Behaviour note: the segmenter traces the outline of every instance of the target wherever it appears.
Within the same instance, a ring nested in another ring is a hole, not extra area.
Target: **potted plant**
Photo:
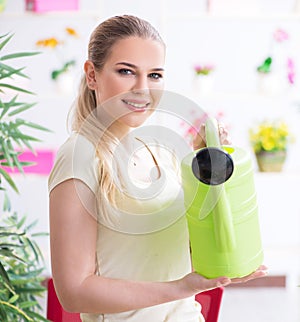
[[[213,88],[214,79],[213,74],[215,67],[211,64],[205,64],[199,65],[201,64],[197,64],[193,66],[194,74],[194,90],[202,94],[207,94],[211,92]]]
[[[72,92],[74,84],[74,76],[72,72],[76,62],[74,58],[66,58],[65,54],[68,50],[67,46],[68,44],[67,39],[78,39],[79,36],[75,29],[68,27],[67,26],[64,30],[66,37],[65,39],[61,38],[52,37],[41,39],[36,42],[36,46],[40,48],[48,49],[56,53],[59,61],[59,67],[52,70],[51,75],[51,79],[54,81],[59,92],[63,94],[68,94]]]
[[[287,124],[283,121],[263,121],[254,127],[249,130],[250,141],[256,157],[258,165],[260,171],[265,172],[278,172],[282,170],[284,163],[286,159],[288,145],[290,137],[289,130]]]
[[[44,265],[42,254],[36,241],[37,234],[30,233],[35,223],[28,224],[25,216],[20,217],[13,211],[6,193],[6,189],[11,188],[18,193],[18,189],[13,179],[7,171],[7,167],[15,168],[22,172],[24,166],[29,165],[29,162],[20,162],[18,158],[24,149],[29,149],[34,152],[31,143],[39,139],[25,133],[27,128],[44,131],[48,129],[19,117],[21,113],[33,107],[36,104],[19,101],[18,94],[34,94],[10,81],[15,77],[28,78],[21,68],[14,68],[9,62],[14,59],[36,55],[36,52],[22,52],[3,55],[2,50],[14,35],[7,34],[0,36],[0,179],[0,189],[3,194],[3,203],[0,215],[0,321],[47,321],[41,314],[41,308],[37,297],[43,295],[46,290],[42,285]]]

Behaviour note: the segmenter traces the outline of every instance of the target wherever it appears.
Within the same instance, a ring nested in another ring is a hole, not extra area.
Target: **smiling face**
[[[115,43],[103,67],[100,71],[96,71],[94,65],[89,60],[85,64],[85,68],[87,83],[90,89],[95,90],[99,116],[102,121],[103,117],[111,132],[118,136],[128,132],[130,128],[141,126],[152,113],[160,98],[164,83],[164,70],[163,70],[165,54],[164,46],[160,42],[150,39],[146,39],[138,37],[129,37],[120,40]]]

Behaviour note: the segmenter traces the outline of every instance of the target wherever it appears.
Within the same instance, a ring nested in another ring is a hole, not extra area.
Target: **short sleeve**
[[[59,184],[69,179],[78,179],[85,183],[95,194],[97,190],[98,182],[97,159],[95,153],[95,148],[92,143],[83,136],[74,132],[60,148],[57,153],[53,167],[48,180],[48,187],[49,193]]]

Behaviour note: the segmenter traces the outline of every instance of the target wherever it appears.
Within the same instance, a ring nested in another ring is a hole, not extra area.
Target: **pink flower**
[[[211,64],[209,64],[201,65],[198,64],[194,66],[194,70],[197,75],[204,74],[202,75],[207,75],[212,71],[214,70],[214,66]]]
[[[295,80],[295,68],[293,59],[289,58],[287,60],[287,72],[288,80],[290,84],[294,84]]]
[[[282,29],[277,29],[273,34],[274,39],[278,42],[282,42],[289,39],[289,36],[287,32]]]

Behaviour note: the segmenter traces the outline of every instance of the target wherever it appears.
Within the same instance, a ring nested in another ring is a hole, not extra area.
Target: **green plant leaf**
[[[5,64],[0,61],[0,68],[3,72],[1,73],[5,75],[4,76],[3,78],[7,78],[7,74],[12,73],[17,75],[21,77],[29,79],[29,77],[25,74],[21,73],[22,70],[24,70],[24,67],[20,69],[16,69],[11,67],[11,66]],[[9,73],[4,73],[4,71],[6,71]]]
[[[3,211],[11,211],[11,205],[10,200],[7,195],[6,192],[4,196],[3,207]]]
[[[4,47],[10,40],[14,35],[15,34],[13,34],[9,36],[9,34],[6,34],[0,37],[3,38],[7,37],[8,38],[4,39],[4,41],[0,43],[0,52]]]
[[[8,275],[4,267],[1,262],[0,260],[0,276],[2,277],[6,284],[11,285],[11,283]]]
[[[10,247],[14,248],[19,247],[24,248],[24,245],[19,244],[7,243],[0,243],[0,248],[10,248]]]
[[[35,320],[33,321],[38,321],[51,322],[51,321],[42,316],[36,312],[30,311],[31,312],[27,312],[27,315],[33,318]]]
[[[10,115],[10,117],[23,112],[31,108],[37,104],[35,103],[28,104],[22,103],[20,104],[24,104],[22,106],[17,109],[16,109],[8,114],[9,117]]]
[[[3,87],[11,89],[16,91],[25,93],[33,95],[34,95],[36,94],[32,92],[19,87],[4,83],[0,83],[0,88]]]
[[[26,263],[22,258],[14,254],[11,250],[7,249],[0,249],[0,255],[2,255],[2,256],[11,258],[15,259],[24,263]]]
[[[19,298],[20,296],[17,294],[14,295],[10,298],[8,302],[12,304],[12,303],[16,302]]]
[[[26,121],[22,124],[25,126],[26,126],[36,129],[43,131],[52,132],[52,131],[47,128],[35,123],[31,122],[28,122]]]
[[[18,314],[23,316],[27,321],[33,321],[31,322],[35,321],[27,315],[24,311],[20,309],[16,306],[8,302],[1,300],[0,299],[0,304],[2,304],[2,305],[7,307],[7,310],[8,308],[11,312],[15,312],[18,313]]]
[[[17,53],[11,54],[3,56],[0,59],[2,61],[12,59],[23,57],[25,57],[37,55],[41,53],[42,52],[19,52]]]
[[[10,176],[4,169],[0,168],[0,176],[1,178],[1,174],[4,178],[13,189],[15,192],[19,193],[19,191],[16,185]]]
[[[19,222],[17,223],[16,227],[17,229],[21,229],[21,227],[25,224],[26,220],[26,216],[23,216]],[[26,232],[26,229],[25,230]]]
[[[25,236],[24,240],[25,238],[25,240],[31,248],[32,252],[33,251],[35,258],[35,259],[38,263],[39,259],[39,253],[38,253],[34,243],[30,240],[31,239]]]
[[[17,305],[22,309],[26,309],[26,308],[34,306],[38,304],[38,302],[36,301],[28,301],[20,303]],[[27,314],[30,316],[28,313]]]
[[[21,164],[16,156],[17,155],[12,155],[12,158],[14,162],[15,167],[16,166],[20,173],[24,174],[24,172],[23,168]]]
[[[0,138],[0,147],[4,154],[4,156],[10,167],[13,168],[13,166],[12,157],[11,157],[9,149],[5,140],[1,140]]]

